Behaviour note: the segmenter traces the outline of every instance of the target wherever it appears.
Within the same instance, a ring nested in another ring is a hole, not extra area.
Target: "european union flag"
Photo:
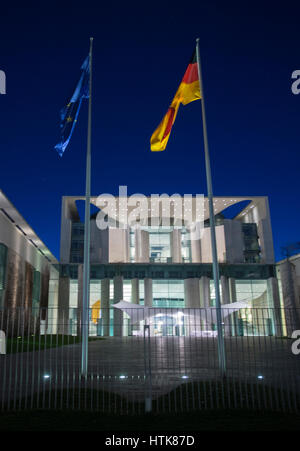
[[[71,98],[67,104],[62,108],[61,113],[61,121],[60,125],[61,129],[61,142],[56,145],[55,148],[61,157],[69,143],[71,137],[75,126],[83,99],[89,98],[89,55],[85,60],[81,68],[82,72],[80,79]]]

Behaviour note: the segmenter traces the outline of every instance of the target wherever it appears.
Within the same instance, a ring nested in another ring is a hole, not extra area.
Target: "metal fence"
[[[54,309],[36,310],[19,309],[0,311],[0,409],[4,411],[31,409],[62,409],[89,410],[120,414],[135,414],[150,411],[157,413],[178,412],[207,409],[270,409],[276,411],[299,412],[300,403],[300,341],[297,347],[295,330],[300,330],[299,318],[300,312],[296,310],[254,309],[243,309],[236,312],[223,312],[223,330],[226,358],[226,378],[220,376],[218,357],[218,343],[215,323],[216,309],[148,309],[147,316],[140,307],[124,313],[113,308],[106,311],[90,309],[89,316],[88,370],[86,376],[81,376],[81,312],[73,309],[58,311]]]

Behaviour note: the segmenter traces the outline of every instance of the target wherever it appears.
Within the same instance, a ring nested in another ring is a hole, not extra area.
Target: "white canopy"
[[[131,319],[132,324],[134,324],[155,316],[181,316],[187,317],[188,322],[193,323],[198,323],[200,319],[204,321],[216,323],[216,313],[217,309],[213,307],[207,308],[169,308],[147,307],[122,300],[112,306],[121,310],[127,314]],[[229,315],[241,309],[249,307],[249,304],[245,302],[233,302],[235,303],[226,304],[221,306],[221,312],[223,320]]]

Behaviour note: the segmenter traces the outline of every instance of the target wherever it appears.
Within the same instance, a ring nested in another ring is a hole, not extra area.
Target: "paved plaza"
[[[1,381],[0,390],[1,399],[5,403],[9,398],[15,401],[41,391],[71,389],[81,387],[118,393],[132,400],[142,400],[145,396],[145,388],[149,381],[149,377],[145,378],[151,371],[151,385],[153,398],[163,395],[183,383],[194,381],[219,380],[217,338],[181,337],[153,337],[148,340],[141,337],[108,338],[89,342],[88,374],[86,378],[81,378],[81,344],[75,344],[31,352],[22,352],[0,356]],[[227,378],[247,382],[256,382],[259,378],[263,383],[299,391],[300,383],[300,357],[293,355],[291,348],[292,340],[272,337],[250,337],[225,337],[225,343],[227,366]]]

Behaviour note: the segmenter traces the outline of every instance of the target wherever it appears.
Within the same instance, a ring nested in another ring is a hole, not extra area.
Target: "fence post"
[[[151,365],[150,342],[150,326],[148,325],[144,325],[144,355],[145,377],[145,412],[149,414],[152,410],[152,386],[151,369]],[[147,332],[147,338],[146,335],[146,330]]]

